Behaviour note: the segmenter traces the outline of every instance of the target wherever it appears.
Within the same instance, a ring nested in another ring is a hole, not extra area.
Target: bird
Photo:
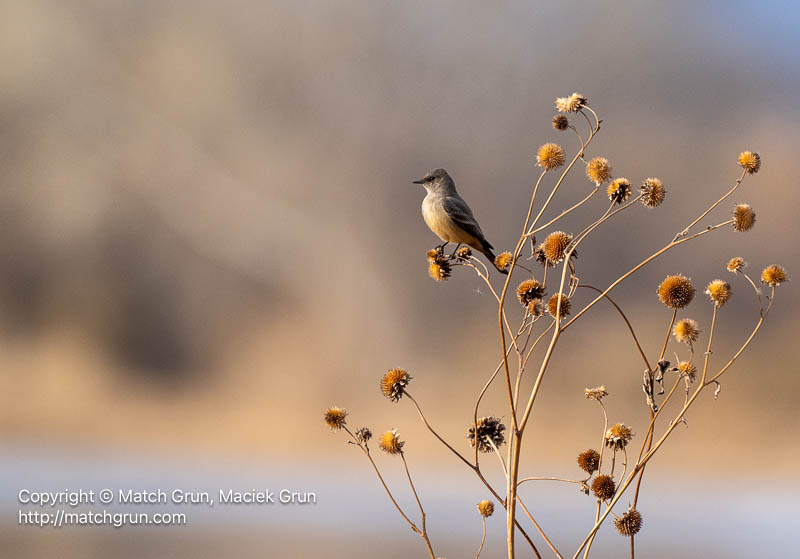
[[[499,272],[507,274],[507,270],[501,269],[495,262],[494,248],[488,241],[474,216],[468,203],[458,194],[454,181],[445,169],[439,168],[426,173],[423,178],[411,182],[425,186],[427,193],[422,203],[422,214],[426,224],[444,243],[438,246],[442,251],[450,243],[465,244],[482,253]]]

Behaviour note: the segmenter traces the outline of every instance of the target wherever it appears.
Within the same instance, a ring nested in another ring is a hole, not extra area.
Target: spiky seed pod
[[[443,254],[441,249],[438,247],[430,249],[427,253],[427,259],[430,263],[434,261]]]
[[[477,439],[477,446],[479,451],[486,453],[493,451],[492,443],[499,448],[504,442],[504,436],[505,426],[501,423],[500,419],[492,416],[479,418],[477,422],[477,437],[476,436],[476,430],[474,426],[470,426],[467,437],[474,448]]]
[[[756,215],[749,204],[740,204],[735,207],[733,214],[733,227],[736,232],[745,232],[750,230],[754,226],[756,219]]]
[[[589,449],[580,453],[577,458],[577,462],[580,468],[591,475],[598,469],[600,460],[600,454],[595,450]]]
[[[437,282],[446,281],[451,275],[452,271],[452,267],[448,259],[441,255],[430,261],[428,273],[430,277]]]
[[[626,178],[617,178],[609,184],[607,191],[609,200],[617,204],[621,204],[627,200],[630,197],[632,190],[630,181]]]
[[[561,303],[560,308],[560,318],[564,318],[570,314],[571,306],[570,299],[565,295],[554,294],[548,301],[547,308],[549,314],[555,318],[558,311],[559,313],[558,304],[560,299]]]
[[[380,387],[384,396],[394,402],[398,402],[405,393],[406,388],[412,379],[408,372],[400,368],[393,368],[383,375],[380,382]]]
[[[603,157],[595,157],[587,164],[586,173],[589,179],[597,185],[598,187],[609,180],[611,177],[612,169],[607,158]]]
[[[379,440],[379,447],[385,452],[390,455],[395,455],[401,453],[405,442],[400,439],[396,429],[392,429],[382,434]]]
[[[565,162],[565,154],[563,148],[557,144],[553,143],[546,143],[539,148],[537,155],[537,162],[540,167],[546,170],[552,170],[562,166]]]
[[[472,255],[472,249],[468,246],[462,246],[455,253],[456,257],[460,260],[468,260]]]
[[[689,345],[697,341],[700,331],[696,320],[685,318],[677,322],[673,328],[673,334],[677,341]]]
[[[605,437],[606,445],[612,449],[619,450],[625,448],[632,438],[633,433],[630,427],[622,423],[617,423],[607,430]]]
[[[599,475],[594,480],[591,487],[594,494],[600,501],[606,501],[614,497],[616,486],[612,477],[608,475]]]
[[[536,318],[543,316],[545,312],[543,303],[541,299],[533,299],[527,306],[526,311],[531,317]]]
[[[598,402],[602,400],[602,398],[608,395],[606,388],[603,384],[599,386],[594,388],[585,388],[585,395],[588,399],[598,401]]]
[[[555,231],[547,236],[541,246],[545,256],[550,263],[559,263],[565,256],[566,251],[573,238],[573,236],[562,231]]]
[[[742,257],[734,257],[727,263],[726,267],[729,272],[734,273],[738,273],[742,271],[746,265],[746,263]]]
[[[740,153],[738,160],[738,164],[749,174],[755,174],[760,170],[761,164],[761,159],[758,153],[747,150]]]
[[[588,102],[587,98],[578,92],[574,92],[569,97],[556,98],[555,105],[559,112],[577,112],[583,108]]]
[[[669,308],[678,309],[686,307],[692,300],[695,294],[695,290],[689,279],[681,275],[672,275],[665,278],[658,288],[657,293],[660,301]]]
[[[678,364],[678,371],[680,375],[688,377],[689,381],[692,382],[695,380],[695,376],[698,369],[690,362],[683,361]]]
[[[724,281],[717,279],[709,283],[705,292],[709,297],[716,307],[722,307],[729,299],[731,295],[731,285]]]
[[[509,252],[502,252],[496,256],[495,261],[495,265],[499,270],[503,271],[507,271],[511,264],[513,259],[513,255]]]
[[[326,410],[324,417],[325,422],[331,429],[335,431],[340,429],[346,425],[347,410],[334,406]]]
[[[622,536],[633,536],[639,532],[643,524],[642,515],[635,509],[631,506],[628,511],[623,514],[620,518],[616,519],[614,523],[617,530]]]
[[[552,119],[552,125],[555,130],[562,131],[567,129],[569,125],[569,120],[565,115],[561,114],[556,114]]]
[[[362,444],[366,444],[372,437],[372,433],[370,429],[366,427],[361,427],[355,431],[355,436],[358,443]]]
[[[783,267],[776,265],[770,265],[762,271],[761,277],[761,281],[772,287],[778,286],[787,280],[787,275],[786,271]]]
[[[541,283],[534,279],[528,279],[520,283],[517,289],[517,295],[518,299],[523,306],[525,306],[537,299],[541,299],[544,295],[544,287]]]
[[[641,197],[641,202],[645,207],[652,208],[658,207],[664,200],[666,191],[661,180],[657,178],[647,178],[643,183],[640,189]]]
[[[494,512],[494,503],[488,500],[484,500],[477,503],[477,508],[480,514],[485,518],[491,517]]]

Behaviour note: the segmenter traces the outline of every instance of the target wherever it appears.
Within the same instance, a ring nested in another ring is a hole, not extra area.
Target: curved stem
[[[405,457],[405,453],[400,450],[400,456],[402,460],[409,484],[411,488],[421,514],[421,521],[422,529],[420,533],[427,546],[431,559],[436,559],[436,556],[432,547],[432,545],[428,536],[426,526],[426,514],[421,503],[411,477]]]
[[[475,557],[475,559],[479,559],[479,557],[483,548],[485,542],[486,534],[486,518],[483,516],[481,516],[482,520],[483,528],[483,532],[481,541]]]

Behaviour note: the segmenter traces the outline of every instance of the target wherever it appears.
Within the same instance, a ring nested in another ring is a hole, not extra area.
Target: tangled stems
[[[638,473],[657,452],[680,422],[682,418],[706,387],[716,383],[721,376],[727,371],[750,344],[763,324],[771,308],[774,297],[774,287],[772,287],[769,305],[759,319],[750,335],[729,361],[714,375],[708,378],[707,366],[704,366],[703,378],[697,388],[671,422],[663,435],[654,443],[652,447],[637,463],[603,513],[592,528],[572,558],[577,559],[581,552],[600,527],[610,513],[612,509],[636,477]]]

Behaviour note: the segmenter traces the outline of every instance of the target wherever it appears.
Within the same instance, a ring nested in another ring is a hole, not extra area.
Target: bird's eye
[[[430,176],[431,177],[427,177],[423,180],[426,182],[430,182],[434,180],[434,177]]]

